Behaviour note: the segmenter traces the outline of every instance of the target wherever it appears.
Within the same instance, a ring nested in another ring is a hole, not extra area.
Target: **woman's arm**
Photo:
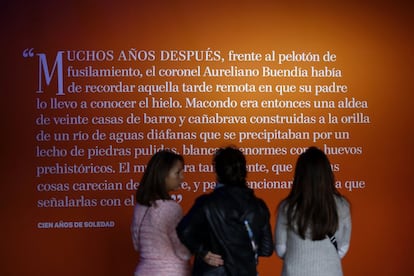
[[[287,223],[286,214],[284,211],[284,204],[281,204],[278,209],[278,213],[276,221],[275,232],[275,251],[277,255],[281,258],[284,258],[286,251],[287,232],[288,230]]]
[[[182,243],[194,254],[198,254],[203,257],[207,254],[208,250],[203,247],[203,241],[205,241],[207,237],[202,234],[205,233],[206,225],[206,218],[202,208],[203,202],[206,196],[202,196],[197,198],[194,204],[186,215],[182,219],[178,224],[177,228],[176,228],[178,236]]]
[[[140,212],[143,210],[140,210],[148,207],[138,206],[140,205],[135,205],[133,213],[132,221],[130,231],[131,229],[131,234],[133,246],[136,251],[139,251],[139,240],[140,230],[140,226],[142,222],[143,216],[146,213],[144,212]]]
[[[340,216],[339,227],[335,235],[338,245],[338,253],[341,259],[345,256],[348,251],[350,244],[351,233],[352,225],[349,205],[346,201],[346,204],[341,208],[343,208]]]

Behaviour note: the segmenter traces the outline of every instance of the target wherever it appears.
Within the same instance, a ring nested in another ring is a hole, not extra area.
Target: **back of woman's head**
[[[296,164],[295,171],[293,188],[293,192],[303,194],[307,197],[317,197],[322,194],[329,195],[335,193],[334,177],[329,160],[323,151],[315,147],[310,147],[302,154],[299,157]]]
[[[217,150],[214,156],[213,160],[213,164],[215,169],[217,180],[219,183],[230,186],[246,186],[246,178],[247,174],[246,161],[245,157],[241,151],[235,147],[229,146],[230,147],[221,148]]]
[[[184,160],[182,156],[169,150],[160,150],[152,156],[148,163],[140,182],[139,186],[136,193],[136,201],[141,204],[149,206],[156,200],[160,199],[167,200],[171,198],[168,192],[166,187],[165,180],[169,172],[177,161],[184,163]]]
[[[336,232],[338,221],[338,217],[334,195],[339,195],[335,187],[335,178],[328,158],[323,151],[315,147],[310,147],[302,154],[299,157],[296,164],[292,189],[287,199],[288,203],[288,223],[292,226],[296,226],[299,233],[304,239],[306,230],[310,229],[312,234],[312,239],[317,240],[323,239],[327,234]]]

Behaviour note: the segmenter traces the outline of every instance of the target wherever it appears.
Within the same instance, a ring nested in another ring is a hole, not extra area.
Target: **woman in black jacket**
[[[212,193],[200,196],[188,213],[177,226],[177,233],[180,239],[195,256],[192,275],[216,275],[253,276],[257,275],[257,262],[259,256],[271,256],[273,251],[273,243],[270,222],[270,214],[265,202],[255,196],[253,190],[247,187],[246,180],[247,171],[246,166],[246,159],[241,151],[233,147],[226,147],[218,150],[215,155],[213,161],[217,179],[216,188]],[[218,254],[223,259],[217,258]]]

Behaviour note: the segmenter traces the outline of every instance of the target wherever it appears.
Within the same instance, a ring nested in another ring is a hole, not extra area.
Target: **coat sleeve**
[[[147,207],[140,207],[137,205],[135,205],[133,213],[132,221],[130,229],[131,230],[131,234],[133,246],[136,251],[139,251],[139,238],[140,232],[139,234],[140,226],[140,225],[142,221],[144,212],[139,212],[142,211],[138,209],[144,208],[143,209]]]
[[[194,204],[186,215],[182,219],[178,224],[176,229],[178,237],[181,241],[193,254],[197,254],[203,257],[207,252],[203,246],[203,241],[206,240],[207,234],[205,230],[206,228],[206,218],[202,206],[206,196],[202,196],[197,198]]]
[[[273,240],[270,222],[270,213],[267,207],[264,202],[262,202],[262,206],[264,214],[264,224],[262,228],[261,229],[261,233],[260,235],[261,239],[259,242],[258,256],[271,256],[273,252]]]

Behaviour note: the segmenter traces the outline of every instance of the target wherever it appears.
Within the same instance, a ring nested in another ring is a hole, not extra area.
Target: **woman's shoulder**
[[[182,212],[182,208],[180,204],[173,200],[156,200],[154,204],[154,210],[157,210],[157,212],[170,212],[168,213],[175,212]]]
[[[334,197],[337,204],[339,206],[349,207],[350,204],[347,198],[341,195],[335,195],[335,197]]]
[[[337,206],[338,212],[342,217],[345,216],[349,215],[350,211],[350,202],[345,197],[340,195],[341,196],[336,195],[335,197],[335,201]]]
[[[286,198],[285,198],[281,200],[278,204],[276,208],[277,212],[279,215],[282,214],[286,214],[288,206],[288,202]]]
[[[285,198],[280,201],[279,202],[277,206],[277,209],[280,210],[284,210],[286,209],[288,205],[288,201],[287,198]]]
[[[153,206],[150,216],[153,223],[161,227],[161,228],[166,227],[170,224],[174,224],[178,223],[179,219],[181,219],[183,215],[182,207],[178,203],[173,200],[157,200]]]

